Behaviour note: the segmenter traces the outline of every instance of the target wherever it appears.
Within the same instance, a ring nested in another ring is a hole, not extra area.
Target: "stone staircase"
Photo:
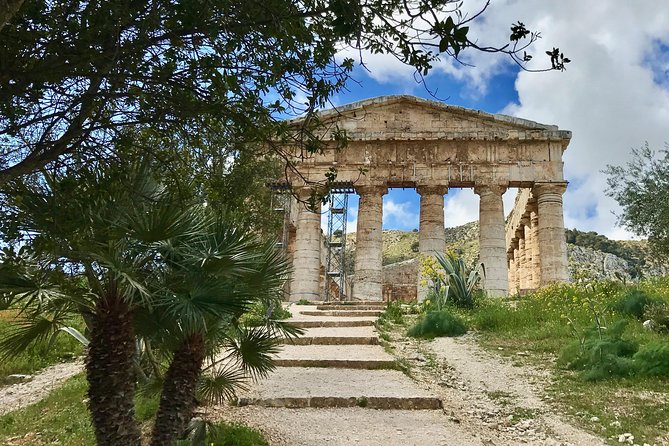
[[[305,329],[305,335],[295,340],[287,340],[275,362],[278,367],[269,377],[256,383],[244,394],[240,395],[238,402],[240,406],[250,405],[277,408],[347,408],[352,407],[393,410],[438,409],[442,407],[441,401],[422,389],[408,377],[397,369],[395,359],[380,346],[374,323],[383,310],[384,303],[367,303],[351,305],[291,305],[290,310],[293,316],[288,322]]]

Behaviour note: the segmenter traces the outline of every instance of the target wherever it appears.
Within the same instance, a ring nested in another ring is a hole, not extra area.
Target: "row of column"
[[[500,185],[478,185],[473,189],[480,198],[479,214],[480,230],[480,259],[485,271],[484,287],[490,296],[502,296],[508,294],[510,288],[514,291],[534,284],[536,279],[541,284],[556,280],[561,281],[566,280],[566,249],[562,211],[562,195],[564,184],[535,185],[537,210],[534,214],[535,227],[531,227],[532,217],[522,227],[522,237],[517,237],[518,245],[508,255],[505,239],[505,222],[502,196],[507,187]],[[356,186],[359,197],[356,244],[355,275],[352,298],[358,300],[381,300],[383,283],[382,248],[383,195],[387,194],[387,186]],[[293,280],[291,287],[291,300],[320,300],[320,207],[310,210],[301,204],[297,218]],[[445,247],[444,216],[444,196],[449,188],[439,185],[426,185],[415,188],[420,196],[419,251],[423,256],[444,253]],[[538,262],[541,256],[540,274],[525,275],[529,269],[529,263]],[[308,190],[298,191],[298,197],[305,202],[308,197]],[[422,298],[427,290],[418,284],[418,298]]]
[[[536,183],[532,190],[532,197],[529,201],[511,244],[507,252],[508,272],[508,278],[511,293],[516,293],[538,288],[552,282],[564,282],[568,280],[567,256],[564,226],[562,196],[566,189],[566,183]]]

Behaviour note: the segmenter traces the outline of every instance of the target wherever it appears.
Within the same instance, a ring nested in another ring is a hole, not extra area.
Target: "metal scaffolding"
[[[348,204],[348,195],[354,192],[352,183],[335,183],[331,189],[327,200],[328,206],[326,213],[328,222],[326,237],[326,246],[327,250],[325,270],[325,289],[324,295],[325,301],[338,300],[345,300],[347,292],[346,287],[346,231]],[[332,284],[336,284],[338,292],[333,295]]]
[[[290,186],[286,184],[276,183],[268,185],[272,189],[271,206],[272,210],[278,214],[282,214],[282,225],[280,237],[276,244],[279,249],[287,250],[288,246],[289,231],[290,217],[292,198]]]

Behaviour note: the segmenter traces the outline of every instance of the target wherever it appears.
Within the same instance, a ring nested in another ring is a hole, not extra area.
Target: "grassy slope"
[[[576,372],[565,368],[558,360],[565,346],[576,340],[574,328],[582,335],[583,330],[594,325],[593,313],[587,304],[586,296],[591,297],[597,310],[603,317],[604,326],[624,316],[614,314],[608,308],[624,291],[608,290],[604,287],[582,292],[571,293],[572,287],[541,292],[536,296],[531,295],[511,305],[503,302],[492,302],[464,315],[479,330],[481,343],[492,351],[509,355],[516,361],[526,358],[540,367],[551,370],[553,379],[548,394],[560,405],[562,410],[581,422],[583,426],[604,437],[616,436],[612,443],[617,443],[617,435],[627,432],[634,433],[635,443],[666,444],[669,440],[665,435],[669,430],[669,377],[648,378],[644,377],[613,378],[596,382],[586,381]],[[653,342],[669,342],[669,335],[645,331],[640,321],[627,316],[628,325],[624,338],[637,342],[641,346]],[[653,296],[669,302],[669,281],[646,286]],[[599,417],[598,423],[590,421],[593,416]],[[573,320],[573,325],[568,325],[566,316]],[[620,427],[610,425],[619,421]],[[521,357],[518,352],[525,352]]]
[[[52,392],[48,397],[37,403],[15,412],[0,417],[0,444],[10,446],[44,446],[48,445],[91,446],[95,444],[94,435],[89,416],[86,395],[87,385],[85,377],[81,374],[66,381],[63,386]],[[267,442],[259,432],[241,425],[221,423],[220,439],[206,444],[216,446],[266,446]],[[144,397],[140,396],[136,397],[136,417],[140,423],[149,423],[157,410],[159,399],[158,395]]]

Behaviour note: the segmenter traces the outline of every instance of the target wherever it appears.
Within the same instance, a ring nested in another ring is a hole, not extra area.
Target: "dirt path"
[[[548,373],[525,365],[514,364],[511,360],[488,353],[479,347],[473,334],[457,338],[438,338],[432,341],[419,341],[400,337],[395,334],[396,354],[401,357],[409,364],[412,377],[428,386],[431,390],[442,398],[446,413],[469,431],[478,433],[485,438],[494,432],[495,438],[490,440],[490,444],[501,445],[524,443],[535,445],[605,445],[603,440],[573,425],[561,415],[546,401],[544,388],[549,378]]]
[[[36,402],[47,396],[48,394],[66,380],[79,373],[83,370],[83,360],[53,365],[44,369],[34,376],[31,380],[7,386],[0,388],[0,416],[27,406]]]

